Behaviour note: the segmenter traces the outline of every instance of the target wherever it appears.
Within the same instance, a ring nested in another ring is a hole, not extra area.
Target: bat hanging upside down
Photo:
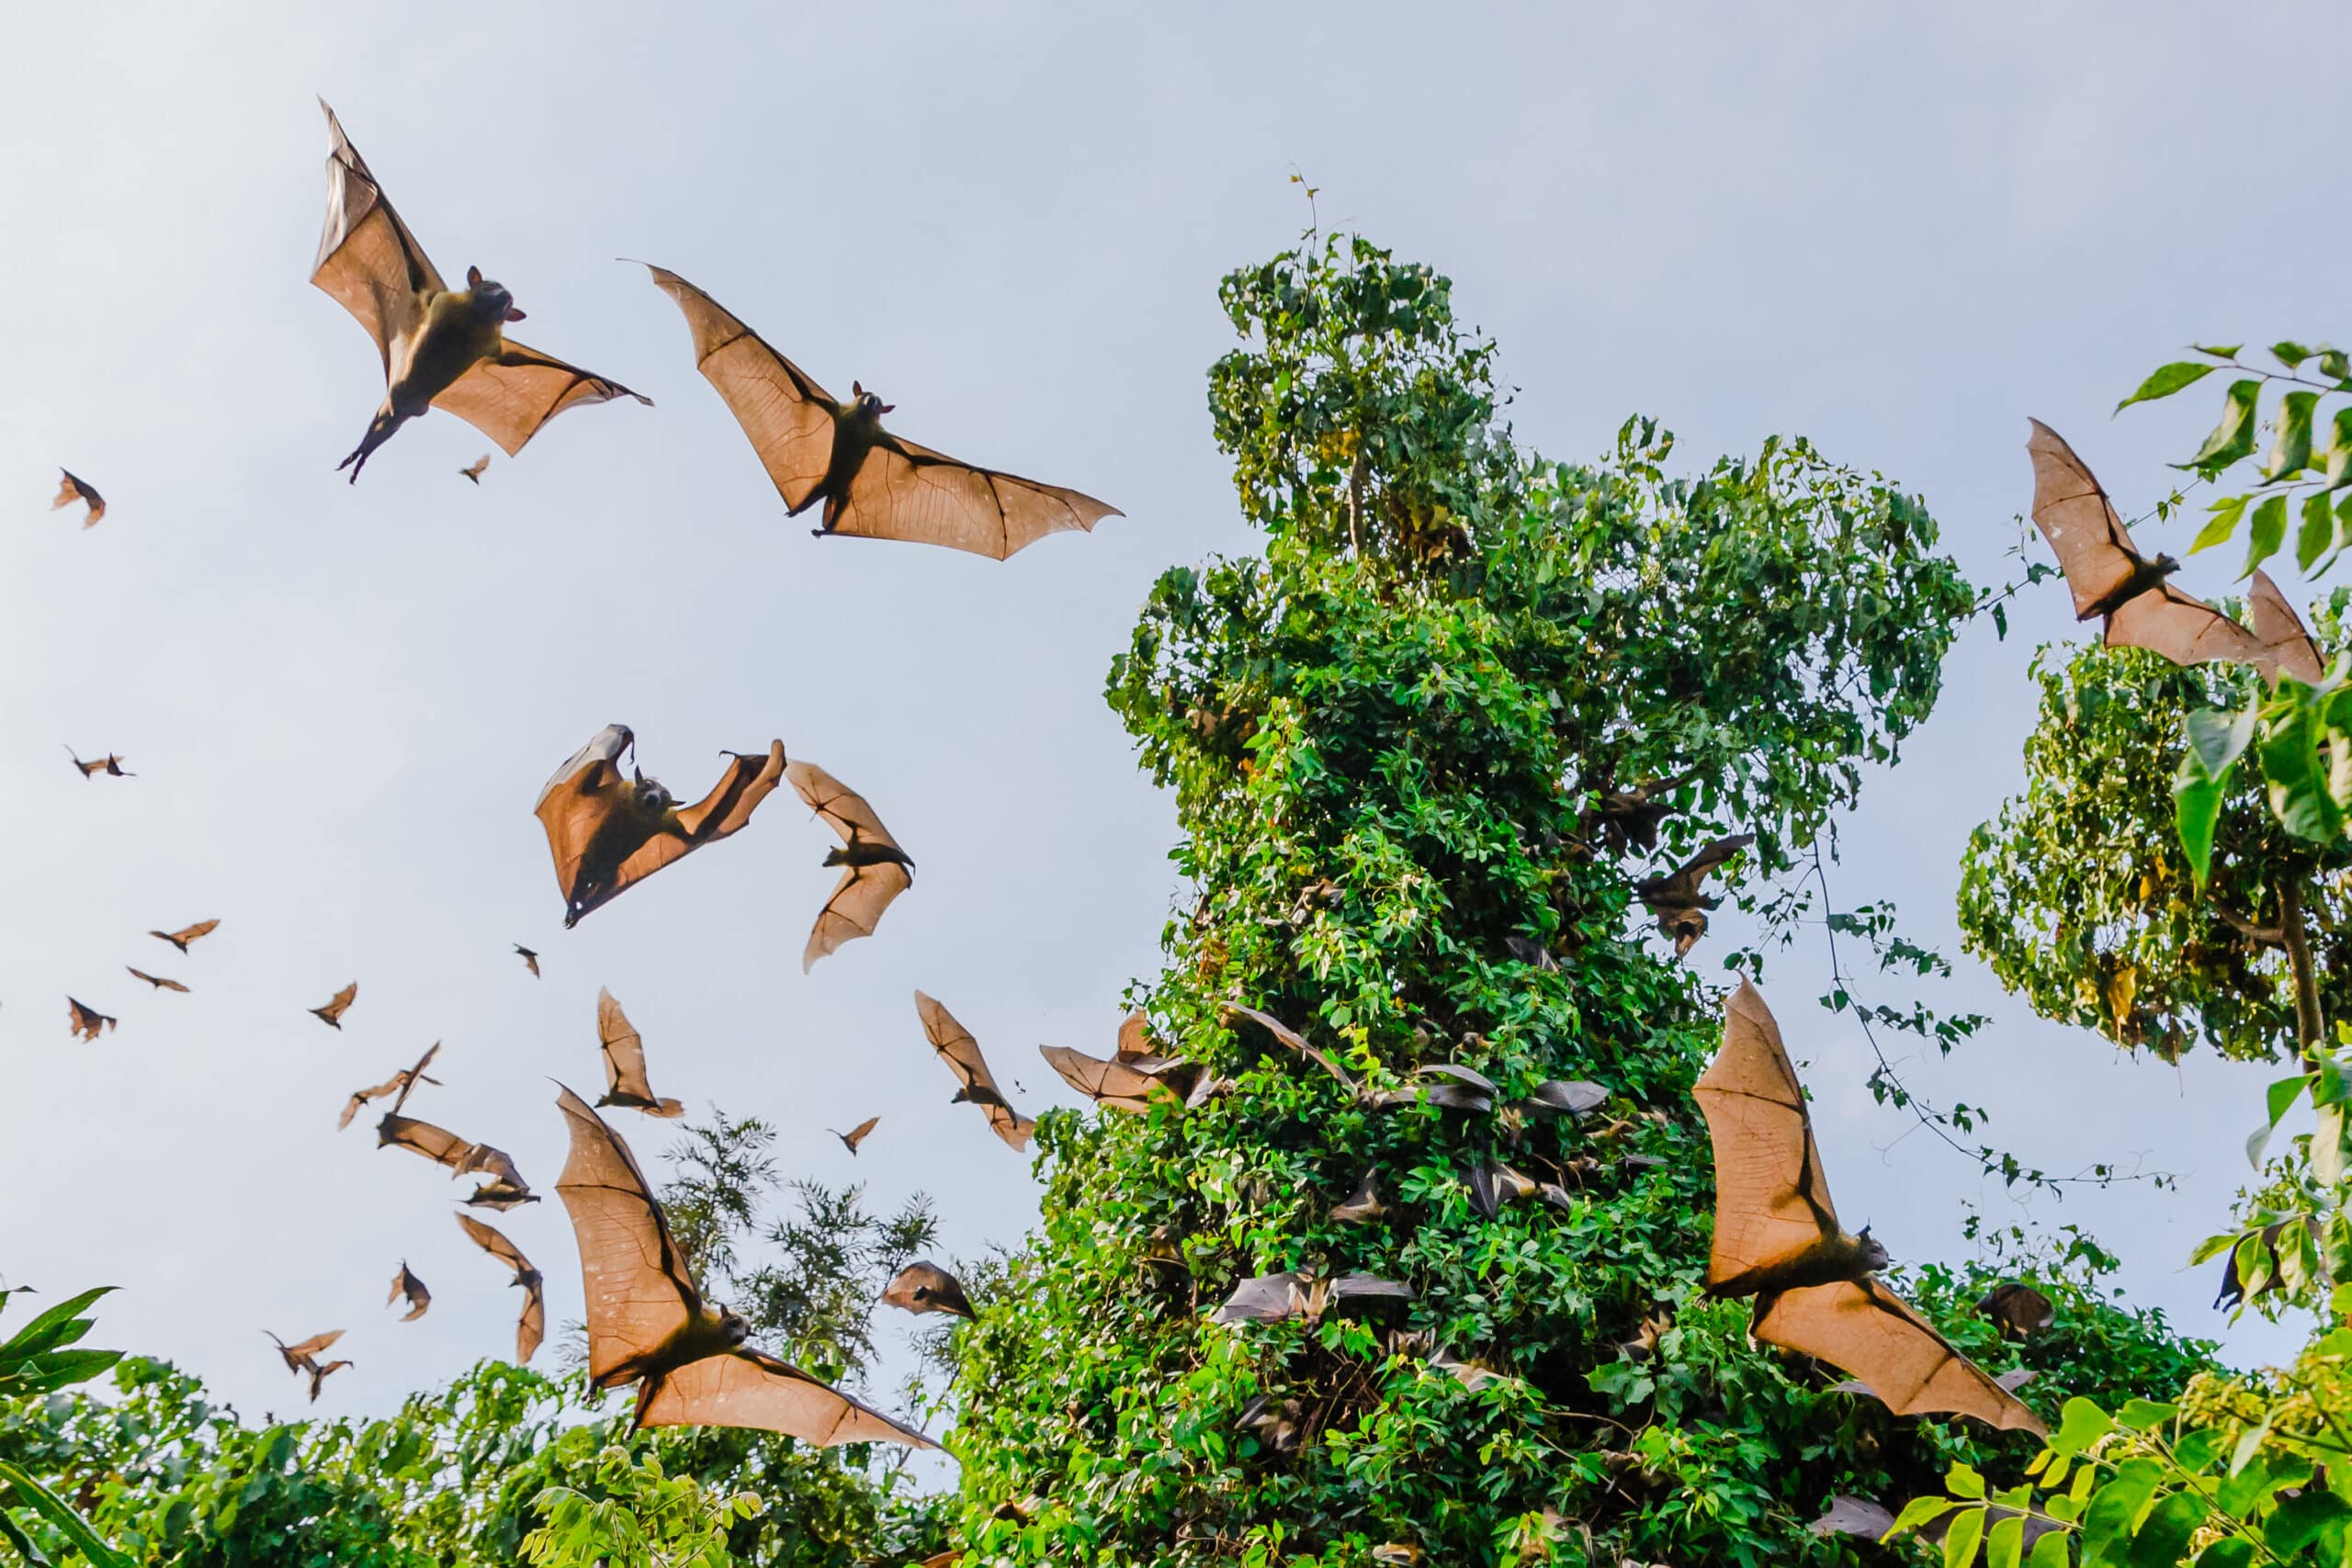
[[[534,810],[545,829],[566,908],[566,929],[625,890],[695,850],[737,832],[785,775],[786,755],[779,739],[762,753],[725,752],[732,760],[719,782],[700,803],[681,807],[660,783],[639,771],[624,779],[616,763],[624,751],[633,749],[636,738],[628,726],[608,725],[558,771],[543,789]]]
[[[466,419],[513,457],[550,418],[569,408],[626,396],[650,404],[641,394],[504,338],[503,325],[525,319],[506,289],[469,266],[465,289],[450,290],[390,203],[323,100],[330,133],[330,201],[312,282],[350,311],[377,342],[387,376],[387,395],[359,445],[342,463],[354,483],[369,457],[404,422],[437,406]]]

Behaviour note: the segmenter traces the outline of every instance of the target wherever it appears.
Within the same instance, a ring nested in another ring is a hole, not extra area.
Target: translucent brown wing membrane
[[[663,1215],[624,1139],[567,1088],[558,1097],[570,1131],[570,1154],[556,1187],[573,1224],[583,1272],[592,1380],[608,1379],[632,1360],[655,1349],[703,1310],[701,1298],[672,1239]]]
[[[581,368],[509,339],[498,359],[477,364],[433,400],[433,406],[465,419],[513,457],[549,421],[569,409],[628,397],[650,407],[651,400],[613,380]]]
[[[2018,1399],[1956,1349],[1877,1279],[1868,1278],[1859,1282],[1842,1281],[1783,1292],[1764,1304],[1752,1327],[1758,1339],[1814,1356],[1856,1377],[1895,1415],[1954,1413],[1974,1416],[1998,1428],[2044,1432],[2042,1423]]]
[[[800,369],[698,288],[663,268],[648,266],[656,283],[678,303],[691,329],[697,367],[734,415],[790,513],[801,512],[813,502],[831,465],[839,404]]]
[[[929,544],[1002,559],[1054,532],[1088,531],[1104,516],[1124,515],[1109,504],[1075,491],[968,465],[897,436],[886,436],[867,456],[829,522],[829,531],[844,536],[892,539]]]
[[[1035,1122],[1016,1112],[1004,1099],[974,1037],[941,1004],[918,989],[914,994],[919,1014],[933,1047],[963,1086],[963,1097],[980,1106],[997,1135],[1012,1148],[1025,1150]]]
[[[1716,1213],[1708,1278],[1712,1285],[1794,1261],[1836,1232],[1838,1224],[1811,1129],[1803,1090],[1773,1019],[1755,987],[1743,981],[1727,1005],[1723,1040],[1718,1055],[1693,1089],[1709,1128],[1716,1171]]]
[[[326,218],[311,281],[344,306],[370,334],[390,376],[390,345],[416,325],[419,291],[445,289],[443,280],[384,196],[370,170],[349,141],[333,110],[321,101],[330,129],[329,196]]]
[[[820,1448],[855,1442],[888,1441],[925,1449],[937,1447],[921,1432],[902,1425],[776,1358],[757,1350],[742,1348],[689,1362],[662,1378],[640,1407],[643,1426],[704,1425],[744,1427],[786,1433]]]

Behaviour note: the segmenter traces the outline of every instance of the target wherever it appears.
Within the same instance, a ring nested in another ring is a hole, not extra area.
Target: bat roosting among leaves
[[[102,773],[112,777],[135,777],[122,767],[123,759],[117,754],[109,753],[100,760],[84,761],[69,747],[65,747],[74,766],[85,780]]]
[[[479,1247],[514,1270],[512,1285],[523,1288],[526,1295],[517,1325],[515,1363],[526,1365],[545,1337],[544,1278],[509,1239],[497,1230],[469,1215],[457,1215],[459,1224]]]
[[[67,470],[61,468],[62,482],[58,493],[51,502],[51,510],[61,509],[78,501],[85,503],[87,508],[83,525],[85,529],[94,526],[104,518],[107,509],[105,501],[96,490]]]
[[[188,993],[188,986],[175,980],[153,976],[133,966],[126,965],[127,972],[159,991],[166,989],[181,993]]]
[[[117,1027],[118,1019],[99,1012],[68,996],[70,1032],[85,1041],[95,1043],[102,1032]]]
[[[1658,826],[1677,809],[1666,797],[1698,777],[1694,772],[1646,782],[1623,791],[1604,785],[1597,790],[1593,805],[1586,809],[1581,819],[1582,831],[1621,854],[1636,848],[1647,852],[1656,849]]]
[[[2142,557],[2106,491],[2066,442],[2037,419],[2027,446],[2036,476],[2032,516],[2063,568],[2079,622],[2101,616],[2106,646],[2143,648],[2184,667],[2215,660],[2252,665],[2274,682],[2283,672],[2314,683],[2322,674],[2318,655],[2292,610],[2267,574],[2256,573],[2253,600],[2257,629],[2250,629],[2167,581],[2181,563],[2166,553],[2151,559]]]
[[[411,1309],[398,1320],[401,1322],[413,1321],[424,1315],[430,1304],[432,1295],[422,1280],[415,1276],[403,1260],[391,1283],[386,1305],[405,1298]]]
[[[2005,1335],[2028,1339],[2050,1327],[2055,1319],[2055,1306],[2046,1294],[2022,1282],[2011,1280],[1997,1284],[1976,1303],[1979,1311]]]
[[[450,290],[398,215],[323,101],[331,137],[329,204],[311,281],[343,306],[368,331],[379,351],[388,382],[386,396],[358,446],[343,462],[354,482],[371,454],[408,420],[437,406],[468,421],[512,457],[552,417],[571,407],[624,397],[650,400],[620,385],[505,339],[503,325],[524,318],[506,288],[469,267],[465,289]]]
[[[944,1313],[969,1319],[977,1317],[959,1281],[951,1273],[924,1259],[905,1265],[889,1281],[880,1298],[884,1303],[915,1314]]]
[[[846,1134],[826,1129],[840,1139],[852,1156],[856,1156],[860,1145],[878,1122],[878,1115],[865,1119]]]
[[[1750,1330],[1758,1339],[1815,1357],[1850,1373],[1898,1416],[1957,1411],[2000,1427],[2044,1432],[2033,1412],[1959,1352],[1874,1276],[1888,1256],[1868,1234],[1848,1235],[1837,1219],[1810,1125],[1803,1089],[1762,998],[1744,980],[1728,1003],[1722,1049],[1693,1089],[1710,1129],[1715,1166],[1717,1213],[1706,1281],[1710,1295],[1756,1298]]]
[[[356,999],[356,983],[353,982],[335,993],[328,1004],[309,1010],[313,1015],[331,1027],[340,1030],[340,1020]]]
[[[1676,870],[1645,879],[1636,886],[1636,894],[1656,917],[1661,931],[1674,942],[1677,957],[1685,955],[1708,929],[1707,912],[1719,906],[1721,898],[1702,893],[1704,877],[1754,841],[1754,834],[1742,834],[1712,840]]]
[[[819,534],[925,542],[1003,559],[1050,532],[1088,529],[1117,509],[1079,492],[962,463],[887,432],[879,420],[894,407],[854,382],[852,401],[842,404],[695,286],[661,267],[650,267],[654,281],[679,304],[690,326],[698,367],[733,412],[792,516],[823,502]]]
[[[872,935],[888,906],[911,886],[913,864],[864,798],[813,763],[793,762],[785,773],[804,802],[842,838],[842,847],[829,852],[822,864],[845,868],[813,927],[803,954],[804,975],[819,960],[850,941]]]
[[[598,1022],[607,1091],[597,1102],[599,1107],[613,1106],[635,1109],[655,1118],[672,1119],[683,1116],[685,1107],[676,1099],[654,1097],[649,1083],[641,1038],[608,990],[599,988]]]
[[[919,989],[914,992],[915,1002],[927,1036],[934,1051],[953,1071],[961,1086],[950,1103],[970,1102],[982,1107],[996,1135],[1015,1150],[1026,1150],[1035,1122],[1016,1112],[1001,1094],[973,1036],[941,1004]]]
[[[684,856],[738,831],[783,778],[786,758],[780,739],[760,754],[723,753],[731,759],[718,784],[698,804],[679,807],[662,784],[639,772],[624,779],[616,761],[636,740],[627,725],[609,725],[561,767],[544,787],[534,810],[545,829],[566,908],[566,929],[632,886]]]
[[[424,1070],[437,1054],[439,1043],[435,1042],[412,1067],[401,1070],[380,1084],[355,1091],[347,1099],[338,1122],[338,1130],[347,1127],[362,1107],[374,1100],[389,1095],[399,1096],[391,1111],[398,1112],[414,1084],[421,1082],[438,1085],[440,1081],[425,1075]]]
[[[217,918],[199,921],[175,931],[150,931],[148,934],[169,943],[184,954],[187,953],[189,944],[214,931],[220,923]]]
[[[785,1433],[818,1446],[881,1439],[933,1448],[928,1439],[778,1359],[746,1346],[750,1325],[741,1315],[704,1300],[672,1237],[664,1216],[625,1141],[575,1094],[564,1088],[557,1100],[570,1129],[570,1154],[557,1186],[572,1221],[582,1264],[591,1381],[599,1389],[639,1383],[635,1426],[738,1426]]]

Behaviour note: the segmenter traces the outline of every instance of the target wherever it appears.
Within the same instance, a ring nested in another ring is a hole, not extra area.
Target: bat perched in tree
[[[389,1095],[399,1096],[391,1110],[396,1113],[404,1103],[414,1084],[421,1082],[437,1085],[441,1082],[425,1075],[424,1070],[437,1054],[440,1042],[435,1042],[412,1067],[396,1072],[391,1077],[378,1085],[354,1091],[347,1100],[338,1122],[338,1130],[347,1127],[362,1107],[374,1100]]]
[[[1743,981],[1728,1003],[1722,1049],[1693,1089],[1713,1141],[1717,1198],[1706,1289],[1711,1295],[1756,1298],[1750,1330],[1757,1339],[1813,1356],[1854,1376],[1897,1416],[1957,1411],[2006,1429],[2045,1430],[2030,1410],[1956,1350],[1874,1276],[1888,1256],[1873,1238],[1843,1231],[1831,1201],[1801,1087],[1772,1018],[1754,987]]]
[[[526,1298],[517,1326],[515,1362],[526,1365],[544,1338],[545,1313],[543,1277],[504,1235],[468,1214],[456,1216],[462,1229],[481,1249],[514,1270],[513,1285],[525,1289]]]
[[[1330,1210],[1330,1219],[1340,1224],[1362,1223],[1378,1219],[1387,1213],[1387,1209],[1379,1197],[1374,1172],[1367,1170],[1349,1197]]]
[[[1994,1287],[1977,1303],[1978,1311],[2006,1335],[2028,1339],[2050,1327],[2054,1321],[2056,1308],[2048,1296],[2034,1288],[2018,1281],[2005,1281]]]
[[[118,1027],[118,1019],[99,1012],[68,996],[70,1032],[83,1041],[95,1043],[102,1032]]]
[[[405,1298],[411,1309],[398,1320],[401,1322],[413,1321],[424,1314],[431,1302],[431,1294],[422,1280],[415,1276],[403,1260],[392,1280],[386,1305]]]
[[[159,991],[166,989],[181,993],[188,993],[189,987],[182,983],[173,979],[155,976],[132,966],[126,965],[126,970],[137,978],[147,983]]]
[[[624,780],[616,761],[636,740],[627,725],[608,725],[558,771],[542,791],[534,810],[545,829],[560,890],[566,899],[566,929],[633,885],[699,848],[729,836],[741,829],[783,777],[786,756],[779,739],[761,754],[722,753],[732,759],[718,783],[701,802],[679,807],[662,784],[639,772]]]
[[[896,897],[911,886],[913,864],[864,798],[813,763],[793,762],[785,773],[804,802],[842,839],[842,847],[829,852],[822,864],[845,868],[812,929],[803,954],[804,975],[817,961],[850,941],[872,935],[883,913]]]
[[[854,382],[852,401],[841,403],[696,287],[662,267],[649,267],[655,282],[679,304],[690,326],[698,367],[734,413],[792,516],[823,501],[820,534],[907,540],[943,546],[1002,559],[1051,532],[1089,529],[1117,509],[1079,492],[962,463],[887,432],[879,420],[894,407]]]
[[[52,510],[61,509],[78,501],[85,503],[87,508],[83,525],[85,529],[94,526],[104,517],[107,509],[105,501],[96,490],[67,470],[61,468],[62,482],[57,495],[51,505]]]
[[[491,454],[484,454],[472,464],[458,470],[462,476],[467,478],[478,487],[481,477],[492,462]]]
[[[915,1004],[932,1047],[955,1074],[961,1086],[950,1103],[970,1102],[982,1107],[995,1134],[1014,1150],[1026,1150],[1035,1121],[1017,1113],[1005,1100],[991,1075],[975,1038],[941,1004],[919,989],[914,992]]]
[[[340,1019],[356,999],[357,983],[354,982],[336,992],[328,1004],[309,1010],[313,1015],[331,1027],[340,1030]]]
[[[217,918],[199,921],[175,931],[151,931],[147,934],[168,942],[184,954],[187,953],[189,944],[214,931],[220,923]]]
[[[828,1128],[829,1132],[841,1140],[853,1156],[857,1155],[859,1146],[878,1122],[878,1116],[867,1118],[845,1134]]]
[[[2251,630],[2166,581],[2181,564],[2167,553],[2148,560],[2140,554],[2107,493],[2069,445],[2037,419],[2027,446],[2036,477],[2032,517],[2060,561],[2080,622],[2102,616],[2105,646],[2143,648],[2184,667],[2216,660],[2253,665],[2273,682],[2283,672],[2310,682],[2318,679],[2318,654],[2276,585],[2258,573],[2253,598],[2258,626]]]
[[[676,1099],[656,1097],[650,1087],[641,1038],[608,989],[599,988],[598,1022],[607,1091],[596,1104],[635,1109],[655,1118],[674,1119],[685,1113],[684,1104]]]
[[[327,216],[311,281],[349,310],[378,345],[388,380],[387,394],[359,446],[343,461],[355,482],[369,456],[406,421],[437,406],[469,422],[513,457],[550,418],[571,407],[624,397],[650,400],[622,386],[504,338],[504,324],[524,319],[507,289],[469,267],[465,289],[450,290],[392,208],[324,101],[331,140]]]
[[[1636,885],[1636,894],[1656,917],[1661,931],[1674,942],[1677,957],[1684,956],[1708,929],[1707,912],[1721,904],[1720,897],[1705,895],[1702,889],[1705,876],[1754,841],[1753,833],[1718,839],[1702,847],[1692,858],[1669,873],[1650,877]]]
[[[969,1319],[977,1317],[958,1280],[930,1261],[919,1260],[903,1267],[888,1284],[881,1297],[882,1302],[914,1314],[944,1313]]]
[[[522,958],[534,978],[540,977],[540,970],[538,961],[538,953],[518,943],[513,945],[513,952]]]
[[[65,747],[75,767],[85,780],[102,773],[113,777],[132,777],[137,775],[128,773],[121,765],[123,760],[117,754],[109,753],[102,759],[95,761],[84,761],[70,747]]]
[[[557,1100],[569,1127],[570,1154],[557,1186],[572,1221],[583,1269],[590,1377],[596,1389],[639,1383],[634,1426],[730,1426],[782,1432],[820,1447],[880,1439],[933,1448],[932,1441],[767,1353],[747,1347],[750,1325],[738,1314],[705,1302],[671,1235],[665,1218],[625,1141],[579,1097],[563,1088]]]
[[[1579,823],[1586,837],[1596,838],[1621,855],[1635,848],[1647,852],[1656,850],[1658,826],[1677,809],[1663,797],[1694,781],[1698,774],[1693,770],[1669,778],[1652,780],[1623,791],[1604,785],[1597,790],[1595,801],[1584,813]]]

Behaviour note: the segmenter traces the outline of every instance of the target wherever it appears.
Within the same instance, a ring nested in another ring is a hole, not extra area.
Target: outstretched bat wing
[[[2046,1430],[2031,1410],[1964,1356],[1874,1277],[1859,1282],[1840,1281],[1784,1292],[1763,1302],[1752,1327],[1758,1339],[1818,1358],[1860,1380],[1896,1416],[1955,1413],[1972,1416],[2000,1429],[2023,1429],[2041,1436]]]
[[[516,454],[550,419],[571,408],[628,397],[650,407],[651,400],[616,382],[529,348],[509,338],[498,356],[477,363],[432,401],[434,406],[459,416],[483,433],[510,456]]]
[[[1051,533],[1069,530],[1089,531],[1102,516],[1124,515],[1109,504],[1077,491],[967,464],[886,433],[870,451],[848,486],[846,498],[826,521],[829,531],[845,536],[903,540],[936,545],[1002,559]]]
[[[390,378],[390,347],[417,326],[424,294],[447,287],[386,197],[365,163],[345,136],[333,110],[322,101],[331,136],[327,215],[311,281],[344,306],[371,333]]]
[[[455,1171],[462,1168],[475,1146],[471,1142],[432,1123],[394,1113],[384,1116],[378,1124],[379,1146],[394,1146],[408,1149],[432,1161],[449,1166]]]
[[[534,814],[543,824],[561,893],[571,901],[585,852],[608,818],[623,806],[628,787],[618,768],[618,759],[635,739],[626,726],[609,724],[552,774],[535,804]]]
[[[618,1002],[607,989],[599,988],[598,1021],[608,1093],[650,1104],[658,1102],[650,1087],[641,1036],[630,1023]]]
[[[818,1447],[868,1441],[898,1442],[926,1449],[937,1446],[921,1432],[901,1425],[778,1359],[748,1348],[688,1362],[661,1380],[640,1410],[641,1424],[648,1426],[704,1426],[745,1427],[784,1433]]]
[[[1170,1087],[1120,1060],[1102,1060],[1064,1046],[1040,1044],[1040,1053],[1069,1085],[1102,1106],[1138,1113],[1147,1111],[1154,1097],[1175,1102],[1178,1098]]]
[[[935,1052],[948,1065],[963,1087],[963,1097],[982,1107],[996,1135],[1015,1150],[1026,1149],[1034,1124],[1032,1119],[1017,1114],[1005,1100],[989,1068],[975,1038],[936,1000],[919,990],[913,994],[925,1032]]]
[[[671,1236],[663,1215],[625,1141],[579,1097],[563,1088],[558,1100],[570,1130],[570,1156],[556,1186],[573,1224],[583,1270],[592,1381],[602,1381],[637,1357],[651,1351],[702,1311],[702,1300]]]
[[[508,1267],[518,1276],[535,1272],[528,1261],[514,1245],[499,1231],[468,1215],[459,1214],[457,1218],[468,1235],[484,1251]]]
[[[831,464],[841,405],[791,362],[694,285],[663,268],[648,266],[656,283],[678,303],[691,329],[697,367],[734,414],[791,514],[802,512],[815,500]]]
[[[2143,560],[2108,495],[2067,443],[2037,419],[2027,445],[2036,478],[2032,516],[2059,562],[2069,587],[2078,619],[2086,619],[2131,580]]]
[[[2325,675],[2325,664],[2301,618],[2267,571],[2255,571],[2247,602],[2252,632],[2267,657],[2267,674],[2284,674],[2309,684],[2317,684]]]
[[[1227,1004],[1222,1010],[1222,1020],[1229,1027],[1237,1018],[1250,1021],[1289,1049],[1314,1061],[1343,1086],[1352,1091],[1359,1088],[1357,1080],[1331,1056],[1310,1043],[1302,1036],[1268,1014],[1258,1010],[1236,1004]]]
[[[2212,606],[2167,582],[2154,590],[2134,595],[2115,607],[2109,616],[2103,641],[2107,647],[2139,647],[2185,667],[2212,661],[2256,664],[2270,669],[2275,664],[2257,636]]]
[[[830,954],[848,942],[873,935],[882,915],[898,897],[911,887],[911,878],[904,867],[892,862],[846,868],[817,919],[803,951],[803,971],[808,973],[818,959]]]
[[[904,852],[867,801],[817,764],[800,761],[790,763],[785,773],[804,803],[831,828],[845,846],[879,847]]]
[[[1711,1132],[1716,1176],[1716,1213],[1707,1281],[1717,1286],[1757,1270],[1792,1262],[1839,1231],[1800,1085],[1772,1016],[1753,987],[1744,981],[1728,1002],[1722,1049],[1693,1089]]]

